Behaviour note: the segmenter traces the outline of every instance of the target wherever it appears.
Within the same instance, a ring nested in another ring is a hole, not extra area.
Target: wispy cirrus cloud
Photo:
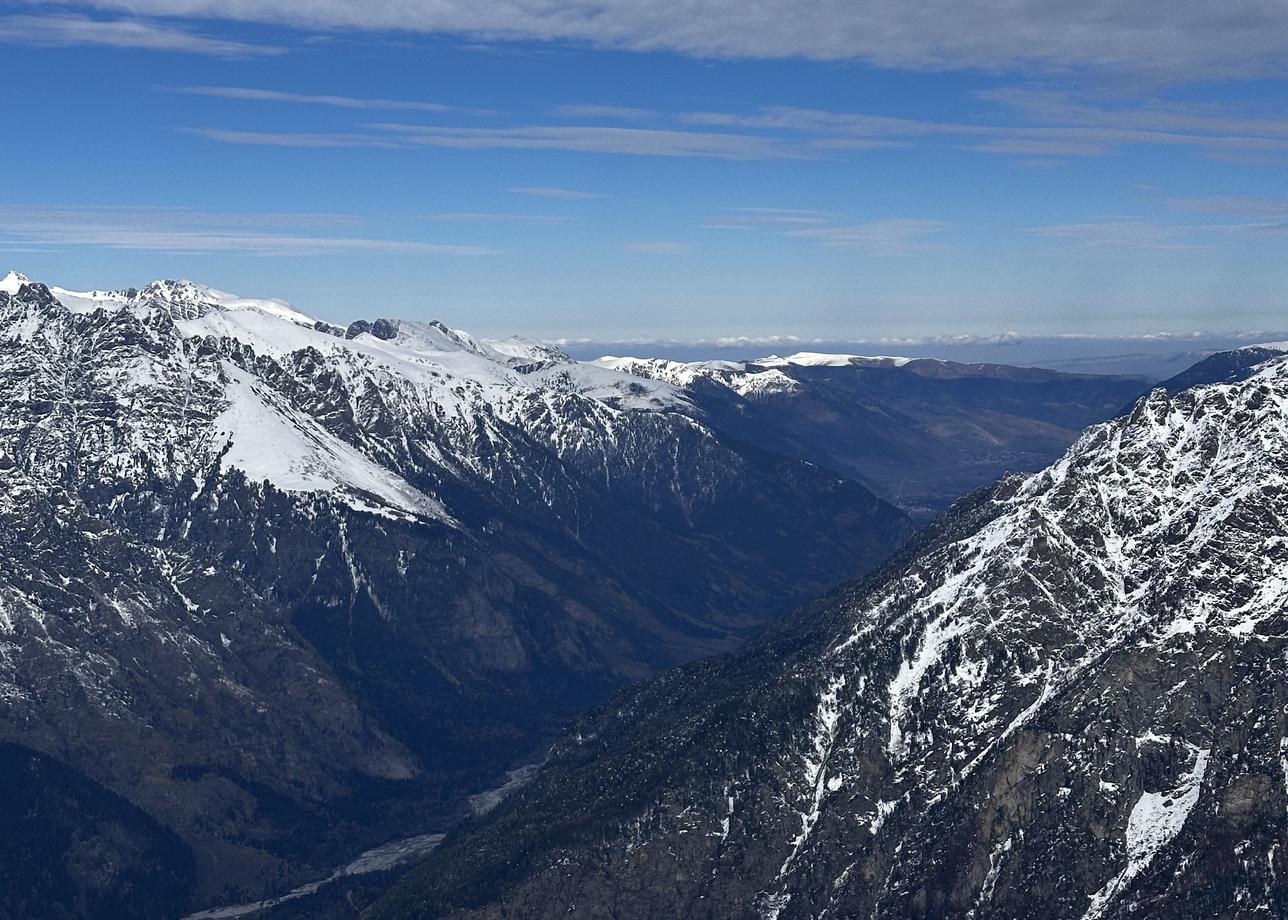
[[[454,106],[433,102],[415,101],[300,93],[260,88],[221,86],[176,86],[166,87],[169,91],[185,94],[237,100],[313,105],[360,110],[397,110],[439,113],[448,113],[465,111]]]
[[[810,150],[776,138],[743,134],[597,126],[462,127],[391,123],[377,123],[364,126],[364,130],[331,133],[246,130],[186,126],[179,130],[224,143],[265,146],[327,148],[364,147],[398,149],[425,147],[467,150],[554,150],[585,153],[664,157],[691,157],[741,160],[809,158]]]
[[[398,149],[405,146],[395,137],[353,132],[290,132],[224,129],[220,128],[181,126],[178,131],[223,143],[243,145],[295,148],[361,148]]]
[[[583,104],[565,104],[552,107],[551,111],[556,117],[569,118],[603,119],[625,121],[644,121],[658,119],[664,117],[663,113],[652,109],[613,105]]]
[[[908,136],[962,132],[971,133],[989,133],[984,127],[879,115],[823,110],[784,105],[771,105],[740,112],[722,111],[692,111],[676,113],[675,117],[681,123],[710,127],[736,128],[794,132],[819,135],[886,136]]]
[[[892,256],[931,251],[941,248],[942,244],[935,242],[935,237],[951,227],[949,223],[939,220],[915,218],[893,218],[843,226],[820,227],[787,231],[787,236],[817,240],[827,247],[853,250],[876,256]]]
[[[374,122],[357,131],[333,132],[289,132],[186,126],[179,129],[219,142],[248,145],[294,147],[362,147],[400,149],[421,147],[473,150],[552,150],[592,154],[754,160],[833,158],[840,151],[884,149],[905,146],[903,141],[857,138],[796,138],[732,132],[710,132],[603,125],[533,125],[514,127],[476,127]]]
[[[862,61],[877,67],[927,71],[970,69],[990,71],[1089,72],[1124,74],[1159,82],[1282,75],[1288,66],[1288,8],[1279,0],[1249,0],[1236,4],[1179,0],[1161,14],[1156,0],[1017,0],[1001,4],[992,0],[876,0],[803,4],[793,0],[762,0],[753,9],[727,0],[694,0],[679,6],[669,0],[513,0],[504,4],[451,0],[420,4],[403,0],[257,0],[85,0],[87,6],[145,15],[232,19],[316,29],[455,34],[488,41],[562,41],[640,51],[669,51],[707,58],[797,58]]]
[[[1226,104],[1145,100],[1126,101],[1119,99],[1111,104],[1103,99],[1077,95],[1066,90],[1040,89],[1024,86],[1007,86],[979,92],[976,97],[1012,111],[1032,123],[1113,129],[1124,131],[1190,135],[1201,134],[1265,137],[1288,137],[1288,117],[1267,116]]]
[[[814,209],[774,207],[744,207],[726,209],[732,219],[754,224],[770,224],[792,225],[825,223],[836,215],[831,212]]]
[[[779,139],[757,135],[605,126],[535,126],[488,128],[430,126],[411,124],[382,123],[369,126],[406,144],[461,149],[498,149],[553,150],[608,154],[674,157],[701,157],[740,160],[798,158],[808,156],[807,152]]]
[[[542,198],[565,200],[590,200],[611,197],[603,193],[552,186],[522,186],[518,187],[511,187],[508,191],[514,194]]]
[[[142,50],[202,55],[227,58],[248,58],[281,55],[287,52],[283,47],[251,43],[207,35],[178,26],[139,19],[99,19],[72,13],[16,14],[0,16],[0,43],[41,47],[97,46],[129,50]]]
[[[285,132],[206,126],[189,129],[216,141],[267,146],[556,150],[594,154],[719,158],[735,160],[830,159],[853,153],[917,146],[938,146],[983,154],[1012,156],[1026,165],[1056,166],[1067,158],[1103,157],[1134,146],[1189,148],[1203,156],[1266,163],[1288,156],[1288,119],[1224,113],[1213,105],[1105,102],[1050,91],[1004,88],[976,95],[996,108],[993,119],[942,121],[778,105],[739,111],[682,111],[667,113],[629,107],[597,105],[555,106],[556,123],[494,126],[376,122],[333,132]],[[439,104],[217,88],[193,88],[244,98],[281,98],[353,108],[435,106]]]
[[[1112,148],[1108,143],[1091,141],[1035,139],[1020,138],[1002,138],[982,143],[968,145],[967,149],[981,153],[1008,154],[1029,157],[1077,157],[1102,156],[1110,152]]]
[[[1115,218],[1097,221],[1030,227],[1028,232],[1039,237],[1067,241],[1080,249],[1110,252],[1169,251],[1210,249],[1211,244],[1196,239],[1196,228],[1170,224],[1139,218]]]
[[[12,246],[100,247],[108,249],[192,253],[232,253],[281,256],[301,256],[343,253],[375,253],[462,256],[493,255],[493,248],[409,239],[385,239],[354,234],[338,235],[332,231],[338,225],[360,230],[364,219],[349,215],[222,213],[146,207],[67,207],[0,204],[0,242],[6,249]]]
[[[1147,216],[1105,216],[1082,222],[1029,227],[1027,233],[1040,237],[1068,242],[1072,252],[1084,251],[1135,253],[1154,251],[1214,251],[1240,244],[1253,244],[1288,236],[1288,199],[1235,196],[1200,196],[1164,198],[1161,203],[1177,214],[1172,220]]]
[[[1001,119],[990,122],[938,121],[787,106],[768,106],[746,112],[697,111],[677,114],[677,120],[686,124],[805,135],[814,151],[852,149],[897,144],[951,143],[976,152],[1031,156],[1102,156],[1128,145],[1191,147],[1206,153],[1288,153],[1288,123],[1276,118],[1221,118],[1211,108],[1192,112],[1186,107],[1139,104],[1115,107],[1075,101],[1067,94],[1016,89],[980,93],[980,99],[1000,106],[999,115],[1020,119],[1020,124]]]
[[[710,218],[702,225],[704,229],[749,229],[757,227],[794,227],[826,225],[834,216],[830,212],[808,209],[769,207],[736,207],[726,209]]]
[[[901,256],[942,250],[946,245],[936,238],[952,227],[950,223],[936,219],[895,217],[858,222],[835,212],[809,208],[745,206],[727,208],[699,225],[704,230],[762,231],[792,238],[813,241],[826,248],[849,250],[875,256]]]
[[[1288,199],[1235,196],[1204,196],[1202,197],[1176,197],[1167,199],[1166,203],[1174,209],[1192,213],[1288,219]]]
[[[446,212],[423,215],[428,220],[451,222],[499,222],[522,223],[570,223],[580,220],[576,216],[493,212]]]
[[[1207,160],[1242,166],[1288,166],[1288,153],[1278,155],[1271,153],[1248,153],[1239,151],[1216,150],[1200,153],[1201,157]]]
[[[691,252],[693,247],[687,243],[671,241],[639,241],[624,244],[622,248],[628,252],[653,255],[666,255],[670,256],[683,255]]]

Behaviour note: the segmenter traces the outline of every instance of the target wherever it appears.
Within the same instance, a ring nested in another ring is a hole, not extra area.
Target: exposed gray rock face
[[[1243,380],[1148,396],[1120,420],[1093,427],[1050,468],[963,501],[875,576],[813,605],[742,652],[678,669],[629,691],[567,732],[534,785],[427,862],[372,912],[372,917],[540,917],[933,918],[1279,917],[1288,914],[1288,406],[1288,359],[1276,358]]]
[[[378,319],[373,322],[362,320],[353,321],[346,329],[344,335],[346,339],[353,339],[362,334],[369,334],[381,340],[387,341],[395,339],[398,333],[395,321],[384,319]]]

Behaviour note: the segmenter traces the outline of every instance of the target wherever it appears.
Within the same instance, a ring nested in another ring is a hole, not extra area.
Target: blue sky
[[[1070,4],[987,0],[846,3],[764,0],[754,8],[721,0],[477,4],[318,0],[105,0],[96,4],[0,3],[6,143],[0,149],[0,247],[9,265],[63,286],[119,287],[180,275],[250,296],[279,296],[331,321],[379,315],[440,319],[480,333],[622,340],[797,336],[843,340],[1004,332],[1108,334],[1283,329],[1288,275],[1288,14],[1281,3],[1248,2],[1235,13],[1178,3],[1162,21],[1146,0]]]

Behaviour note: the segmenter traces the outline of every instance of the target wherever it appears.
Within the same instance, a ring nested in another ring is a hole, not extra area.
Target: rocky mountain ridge
[[[964,499],[875,574],[813,604],[740,652],[678,669],[622,694],[566,732],[538,779],[483,826],[457,837],[371,912],[372,918],[593,916],[970,918],[1282,916],[1288,909],[1288,776],[1285,672],[1288,578],[1288,359],[1272,356],[1245,379],[1150,395],[1119,420],[1091,427],[1054,465]]]
[[[173,833],[189,848],[188,904],[168,905],[160,915],[280,893],[388,840],[441,830],[570,717],[613,690],[660,667],[733,646],[792,603],[881,558],[911,530],[905,515],[861,487],[806,464],[718,437],[674,387],[576,363],[548,347],[517,340],[487,344],[441,324],[375,320],[337,328],[278,301],[244,299],[182,281],[119,291],[66,292],[10,274],[0,284],[0,740],[33,753],[12,768],[53,758],[76,778],[79,800],[99,803],[123,853],[146,854]],[[30,848],[8,853],[16,871],[41,872],[66,904],[117,890],[153,857],[24,864]]]

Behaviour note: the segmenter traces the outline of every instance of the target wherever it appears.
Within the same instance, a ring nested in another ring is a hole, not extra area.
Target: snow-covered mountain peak
[[[30,283],[30,279],[25,275],[13,270],[9,270],[0,280],[0,292],[6,293],[14,296],[23,285]]]
[[[9,327],[11,333],[15,331],[14,324],[20,322],[23,328],[30,329],[39,323],[39,318],[60,307],[56,297],[46,285],[32,281],[16,273],[10,274],[21,282],[0,286],[0,304],[8,307],[0,315],[0,323]]]
[[[376,320],[371,326],[373,331],[383,324],[394,333],[392,339],[386,334],[375,334],[376,338],[390,340],[399,346],[427,354],[440,353],[444,354],[462,352],[482,356],[486,356],[486,350],[479,341],[467,332],[450,328],[438,319],[425,322],[402,320]]]
[[[610,450],[621,432],[638,424],[630,414],[693,410],[686,398],[670,385],[572,361],[557,350],[517,338],[489,344],[439,321],[359,320],[344,328],[316,320],[282,301],[246,298],[188,281],[161,280],[137,289],[77,292],[31,283],[14,286],[19,295],[0,294],[0,343],[11,347],[1,366],[55,391],[71,366],[82,385],[117,407],[97,434],[105,453],[94,458],[127,484],[158,471],[170,478],[205,475],[212,463],[241,470],[254,481],[268,480],[286,492],[329,492],[350,505],[402,515],[452,520],[430,488],[413,487],[388,460],[403,447],[405,432],[419,429],[444,467],[456,471],[475,467],[487,441],[520,436],[564,448]],[[53,469],[79,454],[69,435],[32,462]],[[181,453],[168,447],[178,427],[195,425]],[[174,394],[192,393],[186,410],[175,412]]]
[[[746,398],[763,398],[799,392],[801,381],[792,375],[795,369],[822,368],[902,368],[915,362],[919,364],[939,364],[933,359],[917,359],[899,356],[871,356],[809,352],[799,352],[785,357],[774,355],[749,361],[712,360],[685,362],[659,358],[605,356],[595,360],[596,365],[686,388],[701,380],[719,384]]]
[[[301,312],[285,301],[265,298],[246,298],[211,287],[186,280],[155,280],[141,288],[78,291],[55,286],[50,289],[59,302],[73,313],[91,313],[97,310],[112,312],[124,310],[140,315],[162,312],[179,321],[194,320],[219,311],[230,312],[251,310],[307,328],[322,328],[326,325]]]
[[[151,282],[138,292],[137,300],[176,305],[214,307],[223,300],[232,299],[231,295],[185,280],[169,280],[164,279]]]

